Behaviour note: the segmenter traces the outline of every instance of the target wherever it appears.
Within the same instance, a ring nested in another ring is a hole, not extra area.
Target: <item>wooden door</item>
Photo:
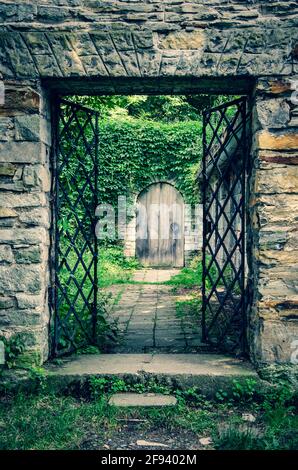
[[[139,260],[142,264],[147,266],[182,267],[184,264],[184,202],[180,193],[170,183],[161,182],[152,184],[139,194],[137,208],[136,239],[136,253]]]

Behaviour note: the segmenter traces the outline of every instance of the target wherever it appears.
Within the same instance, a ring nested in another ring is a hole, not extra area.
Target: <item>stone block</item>
[[[5,318],[6,324],[9,324],[15,328],[24,327],[22,326],[28,327],[32,327],[40,325],[40,311],[32,309],[28,310],[11,309],[6,312]],[[1,318],[0,321],[1,323]]]
[[[13,139],[14,135],[14,123],[12,118],[6,117],[2,117],[1,115],[0,120],[0,141],[8,141]]]
[[[34,55],[43,54],[50,54],[51,52],[50,46],[46,37],[45,33],[41,32],[24,32],[24,37],[26,42],[30,48],[30,49]]]
[[[36,294],[40,292],[44,281],[43,277],[44,277],[41,267],[33,266],[35,267],[15,265],[7,267],[8,266],[0,266],[0,282],[2,291],[6,293],[9,292],[26,292]]]
[[[256,107],[257,112],[257,116],[262,127],[275,129],[282,128],[286,128],[290,120],[290,106],[285,100],[278,98],[268,100],[258,101]]]
[[[19,115],[15,117],[15,139],[18,141],[40,141],[40,116],[37,114],[25,114],[23,115]]]
[[[4,208],[12,208],[33,207],[41,207],[46,206],[46,198],[44,193],[35,192],[29,193],[18,194],[6,191],[8,192],[3,193],[1,197],[1,203]]]
[[[39,246],[29,246],[31,247],[20,249],[14,250],[15,259],[18,264],[23,264],[40,263],[41,261],[41,251]]]
[[[29,226],[33,226],[49,228],[50,224],[50,214],[48,209],[46,208],[34,208],[32,209],[22,209],[19,213],[19,221]]]
[[[10,244],[15,247],[22,246],[37,245],[42,243],[47,245],[49,242],[49,235],[47,230],[41,227],[34,228],[28,228],[0,229],[0,238],[2,243]]]
[[[3,310],[12,308],[15,304],[14,299],[13,297],[5,296],[0,296],[0,309]]]
[[[39,188],[45,192],[49,192],[51,185],[51,180],[49,170],[45,166],[41,165],[25,165],[23,172],[23,181],[25,186]]]
[[[10,264],[14,262],[14,258],[12,250],[10,246],[8,245],[0,245],[0,264]]]
[[[276,135],[271,133],[266,130],[262,130],[264,131],[259,132],[257,137],[258,139],[258,148],[262,149],[273,150],[298,150],[298,134],[293,133],[289,133],[280,135]]]
[[[2,143],[0,141],[0,162],[21,163],[44,163],[46,158],[46,154],[45,149],[43,145],[37,142],[10,142]]]
[[[22,86],[15,82],[13,83],[7,83],[5,87],[5,101],[3,105],[1,105],[1,114],[5,113],[5,115],[10,116],[14,116],[20,113],[27,112],[39,112],[40,102],[40,96],[37,91],[27,86]]]
[[[13,209],[8,208],[0,207],[0,219],[7,219],[16,218],[18,216],[17,212]]]
[[[298,156],[296,153],[276,151],[262,150],[258,152],[258,154],[259,160],[262,161],[270,163],[289,165],[298,165]]]
[[[15,295],[16,299],[17,305],[19,309],[33,309],[37,308],[42,309],[43,307],[43,297],[40,295],[32,295],[25,293],[18,293]]]
[[[256,176],[255,187],[255,191],[258,193],[270,194],[283,193],[298,193],[298,166],[290,165],[292,166],[286,166],[282,165],[265,163],[258,172]]]
[[[160,39],[158,45],[159,49],[163,49],[182,50],[202,50],[205,44],[206,37],[203,29],[198,31],[188,32],[179,32],[181,31],[171,33],[167,35],[160,35]]]
[[[5,176],[10,177],[15,175],[17,168],[17,166],[12,164],[13,163],[1,163],[0,166],[0,176]]]
[[[298,323],[294,321],[267,321],[265,320],[261,322],[260,335],[258,338],[257,351],[257,358],[259,362],[268,363],[291,363],[291,358],[295,351],[295,345],[294,341],[298,339]]]

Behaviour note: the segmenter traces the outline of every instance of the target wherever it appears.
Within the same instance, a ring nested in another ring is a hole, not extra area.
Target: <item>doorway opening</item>
[[[151,184],[140,193],[137,199],[136,222],[136,255],[141,264],[145,266],[162,267],[184,267],[184,200],[182,195],[173,185],[166,182],[158,182]]]
[[[248,160],[247,126],[248,116],[246,97],[229,98],[201,95],[184,96],[148,95],[118,97],[113,95],[101,97],[70,97],[56,101],[54,181],[53,293],[51,334],[53,356],[61,356],[82,348],[97,348],[105,352],[179,352],[224,351],[239,354],[245,351],[247,269],[246,254],[246,215]],[[151,119],[155,112],[161,122]]]

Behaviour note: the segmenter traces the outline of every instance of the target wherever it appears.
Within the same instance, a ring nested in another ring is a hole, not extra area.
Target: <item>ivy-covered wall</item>
[[[176,186],[184,196],[185,202],[194,204],[198,202],[200,196],[196,190],[195,178],[198,166],[202,156],[202,124],[200,120],[167,124],[150,121],[117,119],[117,120],[103,121],[100,125],[100,172],[99,177],[100,201],[116,205],[118,196],[123,195],[130,197],[144,188],[153,180],[175,180]]]

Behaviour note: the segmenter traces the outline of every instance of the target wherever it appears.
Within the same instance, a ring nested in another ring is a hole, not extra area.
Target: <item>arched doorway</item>
[[[182,196],[178,190],[171,184],[166,182],[158,182],[150,185],[141,192],[137,199],[136,232],[136,253],[137,257],[142,264],[146,266],[161,266],[182,267],[184,264],[184,201]]]

